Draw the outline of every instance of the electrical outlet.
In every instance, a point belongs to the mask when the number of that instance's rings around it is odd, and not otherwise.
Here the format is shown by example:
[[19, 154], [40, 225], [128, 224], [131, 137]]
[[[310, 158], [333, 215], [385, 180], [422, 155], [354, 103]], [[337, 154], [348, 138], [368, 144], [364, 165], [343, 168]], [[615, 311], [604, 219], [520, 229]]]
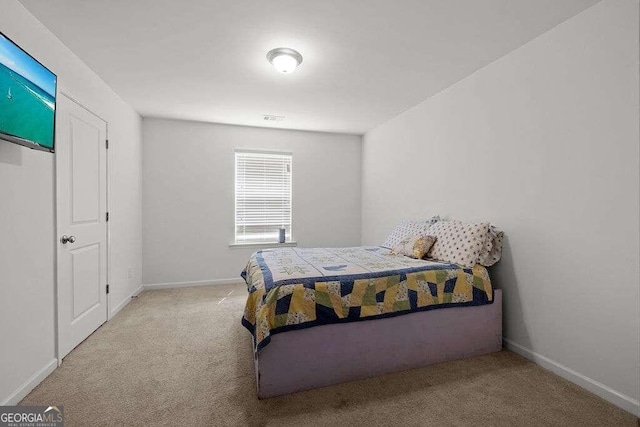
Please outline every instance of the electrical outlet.
[[133, 270], [132, 268], [128, 268], [127, 273], [127, 278], [130, 279], [128, 280], [133, 279], [134, 273], [133, 274]]

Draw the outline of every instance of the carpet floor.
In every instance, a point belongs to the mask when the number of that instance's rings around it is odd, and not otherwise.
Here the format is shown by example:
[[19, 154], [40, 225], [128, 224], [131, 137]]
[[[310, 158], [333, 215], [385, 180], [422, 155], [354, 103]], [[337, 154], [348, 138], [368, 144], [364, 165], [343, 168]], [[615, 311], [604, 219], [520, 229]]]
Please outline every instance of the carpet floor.
[[639, 426], [637, 418], [577, 386], [508, 351], [382, 376], [260, 401], [256, 398], [250, 333], [240, 325], [246, 292], [242, 285], [230, 285], [145, 291], [114, 318], [96, 331], [65, 358], [63, 364], [29, 394], [20, 404], [27, 405], [64, 405], [66, 426], [158, 426], [163, 425], [204, 426], [296, 426], [319, 425], [372, 426], [401, 425], [405, 426], [520, 425]]

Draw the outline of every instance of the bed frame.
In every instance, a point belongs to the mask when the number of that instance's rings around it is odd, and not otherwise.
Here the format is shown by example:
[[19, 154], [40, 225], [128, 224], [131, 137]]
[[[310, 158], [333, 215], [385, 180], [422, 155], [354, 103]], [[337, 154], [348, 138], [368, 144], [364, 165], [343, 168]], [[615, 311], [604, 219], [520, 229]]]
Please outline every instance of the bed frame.
[[502, 347], [502, 295], [500, 290], [495, 290], [494, 303], [478, 306], [445, 308], [413, 313], [394, 317], [356, 322], [325, 325], [273, 335], [269, 344], [255, 355], [255, 370], [258, 395], [261, 399], [404, 370], [500, 351]]

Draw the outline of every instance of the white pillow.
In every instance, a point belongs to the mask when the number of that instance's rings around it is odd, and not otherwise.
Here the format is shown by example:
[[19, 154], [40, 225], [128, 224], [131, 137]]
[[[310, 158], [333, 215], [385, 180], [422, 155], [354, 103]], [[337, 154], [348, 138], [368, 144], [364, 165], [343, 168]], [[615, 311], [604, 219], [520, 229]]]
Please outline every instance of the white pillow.
[[492, 225], [489, 228], [487, 239], [478, 259], [477, 263], [487, 267], [493, 265], [499, 261], [501, 257], [504, 236], [504, 232], [496, 227]]
[[428, 257], [436, 260], [448, 262], [460, 265], [464, 267], [471, 268], [476, 264], [488, 238], [489, 223], [468, 224], [457, 221], [439, 221], [432, 225], [429, 230], [428, 234], [438, 237], [428, 254]]
[[399, 223], [381, 246], [391, 249], [402, 240], [407, 237], [414, 236], [423, 236], [428, 235], [428, 231], [431, 225], [435, 224], [440, 220], [439, 216], [435, 216], [427, 220], [417, 221], [403, 221]]

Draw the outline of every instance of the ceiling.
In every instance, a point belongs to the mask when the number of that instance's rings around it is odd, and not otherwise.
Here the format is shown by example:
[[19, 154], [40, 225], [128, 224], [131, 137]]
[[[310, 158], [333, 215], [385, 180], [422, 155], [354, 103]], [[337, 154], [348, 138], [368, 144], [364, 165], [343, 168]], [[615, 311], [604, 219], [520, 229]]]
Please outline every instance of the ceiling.
[[[162, 117], [247, 125], [361, 134], [415, 105], [594, 4], [597, 0], [341, 0], [220, 0], [120, 0], [98, 1], [74, 0], [21, 0], [25, 7], [47, 27], [126, 101], [145, 117]], [[283, 46], [297, 49], [305, 57], [302, 65], [291, 75], [278, 74], [264, 57], [271, 48]], [[284, 121], [268, 123], [263, 120], [262, 114], [285, 115]]]

